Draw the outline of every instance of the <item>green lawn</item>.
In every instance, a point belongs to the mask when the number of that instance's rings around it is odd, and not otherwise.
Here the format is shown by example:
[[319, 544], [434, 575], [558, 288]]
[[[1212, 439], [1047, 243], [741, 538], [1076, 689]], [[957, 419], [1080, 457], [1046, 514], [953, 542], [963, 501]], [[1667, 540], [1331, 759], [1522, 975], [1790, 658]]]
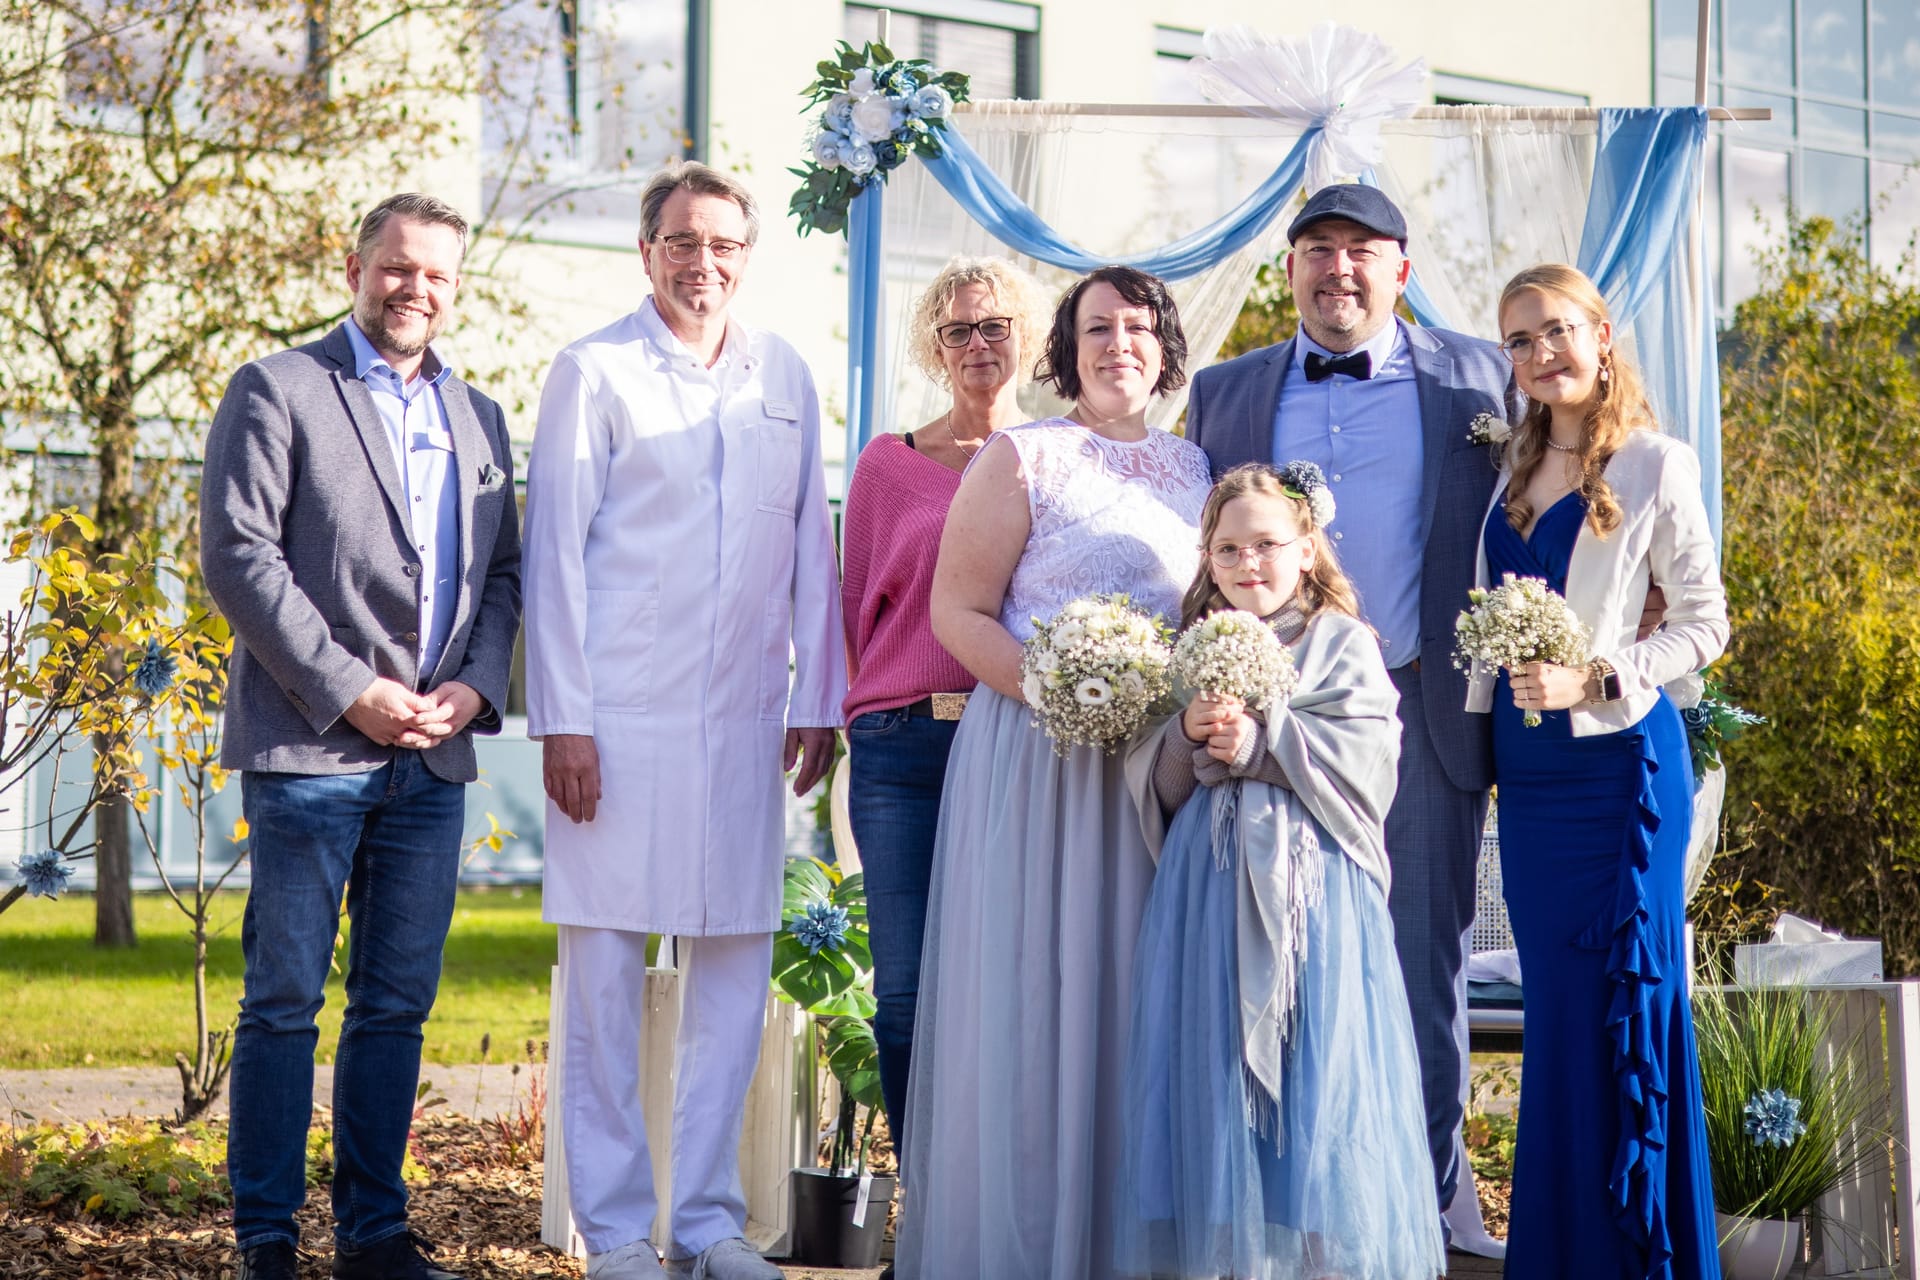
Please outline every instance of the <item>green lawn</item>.
[[[94, 904], [90, 896], [75, 894], [53, 901], [25, 898], [0, 916], [0, 1068], [169, 1065], [192, 1036], [191, 948], [185, 919], [164, 895], [140, 895], [135, 902], [140, 947], [129, 951], [98, 951], [91, 946]], [[425, 1030], [425, 1060], [434, 1063], [478, 1062], [483, 1036], [491, 1036], [491, 1061], [521, 1060], [526, 1040], [547, 1038], [549, 973], [556, 954], [555, 929], [541, 922], [539, 889], [492, 888], [461, 891], [446, 951], [438, 1003]], [[236, 1015], [241, 983], [240, 919], [245, 896], [233, 892], [220, 897], [209, 952], [210, 1009], [215, 1025], [223, 1025]], [[329, 981], [320, 1021], [319, 1062], [332, 1062], [344, 997], [338, 972]]]

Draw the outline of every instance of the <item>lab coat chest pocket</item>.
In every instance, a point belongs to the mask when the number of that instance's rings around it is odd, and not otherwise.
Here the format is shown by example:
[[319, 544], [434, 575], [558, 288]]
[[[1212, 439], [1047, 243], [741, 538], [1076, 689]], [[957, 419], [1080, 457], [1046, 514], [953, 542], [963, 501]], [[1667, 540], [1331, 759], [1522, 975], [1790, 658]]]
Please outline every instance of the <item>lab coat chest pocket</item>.
[[797, 422], [771, 420], [754, 423], [750, 432], [754, 442], [753, 451], [757, 473], [755, 499], [758, 509], [784, 515], [794, 515], [800, 486], [802, 433]]
[[790, 658], [791, 654], [792, 608], [790, 599], [784, 594], [769, 596], [764, 610], [759, 691], [760, 718], [785, 722], [791, 677]]
[[585, 649], [588, 669], [593, 672], [593, 704], [597, 709], [644, 713], [648, 708], [659, 608], [658, 591], [587, 590]]

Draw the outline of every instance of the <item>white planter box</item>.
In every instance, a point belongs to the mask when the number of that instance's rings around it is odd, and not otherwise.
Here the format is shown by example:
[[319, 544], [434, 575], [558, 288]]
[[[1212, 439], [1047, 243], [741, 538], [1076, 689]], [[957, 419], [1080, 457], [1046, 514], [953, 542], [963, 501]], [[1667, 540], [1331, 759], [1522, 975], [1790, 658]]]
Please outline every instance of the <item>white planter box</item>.
[[1734, 977], [1737, 985], [1749, 987], [1874, 984], [1883, 981], [1882, 944], [1877, 940], [1849, 940], [1813, 943], [1782, 943], [1742, 944], [1735, 947]]

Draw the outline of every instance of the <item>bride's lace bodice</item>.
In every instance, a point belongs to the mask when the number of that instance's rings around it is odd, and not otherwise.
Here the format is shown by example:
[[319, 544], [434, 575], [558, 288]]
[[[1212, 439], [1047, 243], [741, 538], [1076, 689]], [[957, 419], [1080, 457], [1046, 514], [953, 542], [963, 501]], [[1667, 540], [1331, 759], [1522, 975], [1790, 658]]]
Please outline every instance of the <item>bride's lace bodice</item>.
[[1125, 592], [1139, 606], [1177, 626], [1180, 601], [1198, 566], [1198, 522], [1211, 482], [1206, 455], [1195, 445], [1155, 428], [1140, 442], [1115, 442], [1069, 420], [1051, 419], [1006, 429], [1003, 433], [1018, 452], [1029, 495], [1030, 533], [1000, 609], [1000, 621], [1022, 642], [1033, 634], [1034, 619], [1047, 620], [1069, 601], [1090, 593]]

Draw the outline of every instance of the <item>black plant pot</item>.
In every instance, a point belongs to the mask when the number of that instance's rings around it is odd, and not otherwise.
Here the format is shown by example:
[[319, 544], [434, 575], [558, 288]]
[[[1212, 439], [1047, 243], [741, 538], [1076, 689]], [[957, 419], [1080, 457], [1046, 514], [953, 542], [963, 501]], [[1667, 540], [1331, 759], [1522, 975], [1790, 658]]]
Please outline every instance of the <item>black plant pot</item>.
[[807, 1265], [850, 1269], [876, 1267], [879, 1262], [890, 1205], [896, 1182], [894, 1175], [873, 1174], [863, 1226], [853, 1222], [860, 1182], [858, 1175], [835, 1176], [819, 1168], [797, 1168], [792, 1171], [790, 1205], [790, 1254], [793, 1261]]

